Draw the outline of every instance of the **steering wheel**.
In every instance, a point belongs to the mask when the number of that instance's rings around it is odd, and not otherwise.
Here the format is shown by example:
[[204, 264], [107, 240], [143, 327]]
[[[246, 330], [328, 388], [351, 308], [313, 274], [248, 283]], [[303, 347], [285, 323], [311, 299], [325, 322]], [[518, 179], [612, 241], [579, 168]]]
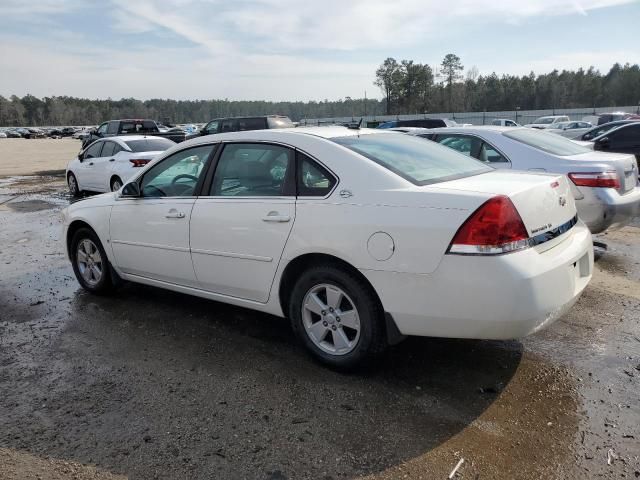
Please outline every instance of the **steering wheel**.
[[198, 177], [188, 174], [181, 174], [174, 177], [174, 179], [172, 181], [172, 185], [176, 184], [179, 180], [184, 179], [184, 178], [193, 180], [196, 182], [198, 181]]

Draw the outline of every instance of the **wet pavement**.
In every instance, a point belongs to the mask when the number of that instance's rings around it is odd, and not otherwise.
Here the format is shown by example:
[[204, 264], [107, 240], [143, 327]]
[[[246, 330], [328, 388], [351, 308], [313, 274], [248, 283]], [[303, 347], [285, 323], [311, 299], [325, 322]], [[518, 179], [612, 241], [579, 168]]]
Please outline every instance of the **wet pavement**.
[[379, 366], [351, 376], [334, 372], [315, 364], [295, 342], [286, 320], [214, 302], [129, 283], [111, 297], [94, 297], [79, 288], [60, 241], [60, 209], [69, 202], [62, 177], [0, 178], [0, 479], [47, 478], [241, 478], [272, 479], [404, 478], [445, 479], [463, 457], [456, 479], [529, 479], [640, 478], [640, 223], [602, 237], [610, 247], [597, 264], [593, 280], [572, 312], [547, 330], [521, 341], [498, 342], [412, 338], [391, 349]]

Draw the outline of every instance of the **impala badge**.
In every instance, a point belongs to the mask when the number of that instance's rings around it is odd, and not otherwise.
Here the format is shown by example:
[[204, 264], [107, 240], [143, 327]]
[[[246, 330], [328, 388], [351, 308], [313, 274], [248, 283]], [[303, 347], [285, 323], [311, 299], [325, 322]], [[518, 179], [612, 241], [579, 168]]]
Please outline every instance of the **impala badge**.
[[567, 202], [566, 197], [562, 196], [559, 196], [558, 202], [559, 200], [559, 205], [563, 207], [565, 206]]

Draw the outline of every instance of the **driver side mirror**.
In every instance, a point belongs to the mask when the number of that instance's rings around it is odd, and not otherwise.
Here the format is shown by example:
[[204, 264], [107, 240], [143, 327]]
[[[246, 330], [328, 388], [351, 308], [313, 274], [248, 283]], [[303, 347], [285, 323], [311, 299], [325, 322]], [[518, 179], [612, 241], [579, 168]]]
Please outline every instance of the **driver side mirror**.
[[136, 182], [131, 182], [126, 184], [123, 188], [121, 193], [121, 197], [133, 198], [137, 198], [141, 196], [141, 192], [139, 184]]

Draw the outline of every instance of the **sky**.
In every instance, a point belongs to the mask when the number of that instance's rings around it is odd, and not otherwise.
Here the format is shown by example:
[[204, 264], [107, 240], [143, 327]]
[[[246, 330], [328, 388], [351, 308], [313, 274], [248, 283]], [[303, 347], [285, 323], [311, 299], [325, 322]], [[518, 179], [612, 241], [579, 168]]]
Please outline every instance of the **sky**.
[[640, 17], [640, 0], [179, 0], [0, 0], [0, 95], [71, 96], [93, 98], [150, 98], [300, 101], [362, 97], [379, 98], [383, 95], [373, 84], [376, 68], [385, 58], [408, 59], [436, 67], [447, 53], [457, 53], [466, 69], [476, 66], [481, 74], [522, 74], [594, 66], [606, 73], [613, 63], [640, 63], [637, 28]]

